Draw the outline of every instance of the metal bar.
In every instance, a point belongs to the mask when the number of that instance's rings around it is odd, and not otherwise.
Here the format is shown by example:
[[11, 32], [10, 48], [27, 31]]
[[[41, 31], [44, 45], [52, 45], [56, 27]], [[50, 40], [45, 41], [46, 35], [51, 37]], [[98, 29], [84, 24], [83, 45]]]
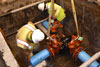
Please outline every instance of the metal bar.
[[0, 15], [0, 17], [2, 17], [10, 14], [13, 13], [23, 10], [36, 5], [42, 2], [46, 1], [47, 0], [42, 0], [40, 1], [39, 1], [35, 3], [30, 4], [20, 8], [16, 9], [4, 14]]
[[74, 0], [71, 0], [72, 6], [72, 8], [74, 19], [76, 25], [77, 35], [79, 38], [79, 30], [77, 18], [75, 7]]
[[50, 37], [50, 31], [51, 21], [51, 17], [55, 14], [53, 13], [54, 11], [54, 0], [51, 0], [51, 5], [50, 10], [49, 19], [48, 30], [48, 34]]
[[43, 24], [37, 24], [36, 26], [40, 29], [52, 40], [53, 40], [50, 36], [49, 34], [48, 36], [47, 30], [48, 29], [46, 29], [41, 25]]
[[[37, 25], [48, 19], [48, 17], [40, 21], [34, 23], [34, 25]], [[17, 31], [15, 31], [12, 33], [5, 36], [8, 37], [12, 35], [17, 33]], [[46, 33], [47, 33], [47, 32], [46, 31]]]
[[44, 19], [33, 24], [35, 25], [39, 24], [48, 19], [48, 17]]
[[31, 7], [40, 3], [45, 1], [47, 0], [43, 0], [39, 1], [35, 3], [30, 4], [26, 6], [16, 9], [10, 12], [12, 13], [19, 12], [17, 11], [23, 10], [27, 8]]

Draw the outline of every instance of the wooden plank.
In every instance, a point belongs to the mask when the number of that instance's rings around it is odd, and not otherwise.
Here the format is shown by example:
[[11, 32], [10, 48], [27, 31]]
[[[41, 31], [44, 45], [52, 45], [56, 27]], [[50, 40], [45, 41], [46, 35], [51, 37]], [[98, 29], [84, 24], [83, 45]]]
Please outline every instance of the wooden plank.
[[[3, 53], [2, 57], [7, 67], [19, 67], [19, 64], [17, 62], [10, 49], [9, 46], [8, 46], [4, 36], [3, 35], [2, 31], [1, 30], [0, 28], [0, 52]], [[1, 66], [1, 65], [0, 64], [0, 66]]]
[[48, 34], [50, 37], [50, 30], [51, 22], [51, 18], [54, 14], [54, 0], [51, 0], [51, 5], [50, 10], [49, 19], [48, 30]]
[[36, 26], [40, 29], [48, 36], [47, 31], [42, 25], [43, 24], [37, 24]]

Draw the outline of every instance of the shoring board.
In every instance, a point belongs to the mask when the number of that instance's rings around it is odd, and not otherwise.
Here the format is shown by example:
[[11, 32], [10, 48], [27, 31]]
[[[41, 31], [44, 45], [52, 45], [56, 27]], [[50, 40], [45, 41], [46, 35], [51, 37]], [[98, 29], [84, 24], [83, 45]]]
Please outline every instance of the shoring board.
[[[1, 51], [3, 55], [2, 56], [3, 59], [7, 67], [19, 67], [19, 65], [13, 55], [8, 45], [7, 44], [6, 40], [5, 39], [1, 30], [0, 31], [0, 53]], [[1, 62], [0, 61], [0, 63], [1, 63]], [[1, 66], [1, 65], [0, 64], [0, 66]]]

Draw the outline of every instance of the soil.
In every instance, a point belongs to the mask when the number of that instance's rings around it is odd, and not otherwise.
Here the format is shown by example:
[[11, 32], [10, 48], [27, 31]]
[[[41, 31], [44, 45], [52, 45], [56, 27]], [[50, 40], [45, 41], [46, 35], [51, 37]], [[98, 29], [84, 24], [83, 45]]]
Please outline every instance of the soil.
[[0, 66], [5, 67], [7, 67], [5, 61], [3, 59], [3, 54], [4, 53], [0, 52]]

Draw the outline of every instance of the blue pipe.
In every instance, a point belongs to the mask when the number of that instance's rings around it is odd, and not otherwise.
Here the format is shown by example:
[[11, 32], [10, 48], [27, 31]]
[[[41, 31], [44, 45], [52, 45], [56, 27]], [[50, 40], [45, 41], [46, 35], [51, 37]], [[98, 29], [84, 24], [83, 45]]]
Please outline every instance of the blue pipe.
[[[48, 21], [43, 21], [42, 24], [48, 31]], [[51, 26], [52, 28], [52, 23]]]
[[42, 24], [47, 30], [48, 28], [48, 21], [43, 21]]
[[[43, 50], [37, 54], [33, 56], [30, 60], [31, 65], [34, 66], [44, 60], [50, 56], [49, 51], [46, 49]], [[85, 51], [81, 51], [78, 55], [78, 57], [82, 62], [86, 62], [90, 57]], [[95, 67], [99, 66], [99, 63], [95, 61], [90, 65], [88, 66], [91, 67]], [[43, 23], [42, 21], [42, 25], [47, 29], [48, 29], [48, 21], [44, 21]]]
[[41, 51], [35, 55], [31, 57], [30, 62], [31, 65], [34, 66], [41, 62], [50, 56], [49, 51], [46, 49], [45, 49]]
[[[30, 62], [30, 63], [32, 66], [36, 66], [36, 65], [44, 60], [50, 56], [49, 51], [46, 49], [45, 49], [41, 51], [35, 55], [31, 57]], [[43, 21], [42, 24], [48, 31], [48, 21]]]
[[[90, 60], [90, 57], [85, 51], [81, 51], [78, 55], [78, 57], [82, 62], [86, 62], [89, 58]], [[99, 66], [99, 63], [96, 61], [93, 62], [93, 63], [88, 66], [91, 67], [95, 67]]]

